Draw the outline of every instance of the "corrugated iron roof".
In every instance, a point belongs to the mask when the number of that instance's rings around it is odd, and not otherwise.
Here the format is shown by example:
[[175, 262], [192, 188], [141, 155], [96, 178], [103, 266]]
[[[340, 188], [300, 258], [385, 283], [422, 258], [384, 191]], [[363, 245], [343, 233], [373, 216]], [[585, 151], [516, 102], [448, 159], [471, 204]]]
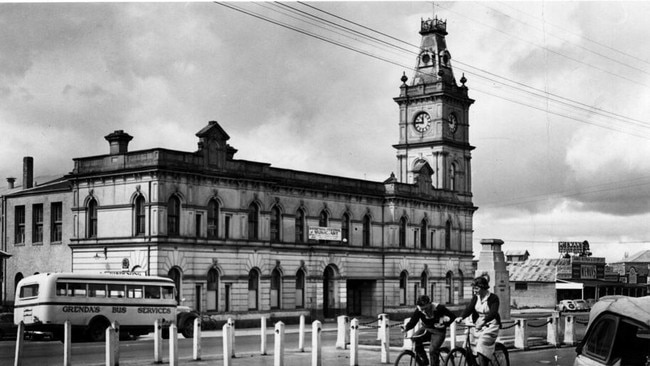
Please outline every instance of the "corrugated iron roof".
[[509, 276], [509, 280], [512, 282], [556, 282], [556, 267], [559, 265], [569, 265], [571, 260], [562, 258], [556, 259], [533, 258], [526, 261], [525, 262], [513, 263], [508, 266]]

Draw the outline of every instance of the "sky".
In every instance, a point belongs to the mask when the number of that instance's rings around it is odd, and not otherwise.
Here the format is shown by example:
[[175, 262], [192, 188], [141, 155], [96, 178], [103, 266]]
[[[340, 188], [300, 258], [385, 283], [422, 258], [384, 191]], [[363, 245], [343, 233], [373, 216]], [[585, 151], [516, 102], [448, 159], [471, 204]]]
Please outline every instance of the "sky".
[[[72, 158], [108, 154], [106, 135], [118, 129], [133, 135], [129, 151], [160, 147], [184, 151], [196, 151], [198, 139], [194, 134], [215, 119], [231, 137], [229, 144], [238, 150], [235, 158], [269, 163], [276, 167], [378, 181], [386, 180], [397, 167], [398, 105], [391, 99], [398, 96], [403, 72], [411, 79], [420, 40], [420, 19], [435, 16], [447, 20], [447, 43], [457, 81], [464, 73], [473, 103], [469, 114], [474, 202], [474, 250], [478, 256], [480, 239], [495, 238], [504, 240], [503, 250], [528, 250], [533, 258], [556, 258], [559, 241], [589, 241], [593, 255], [613, 262], [650, 247], [650, 93], [649, 2], [466, 2], [334, 2], [295, 3], [201, 2], [179, 3], [0, 3], [0, 175], [21, 179], [23, 156], [33, 156], [35, 177], [63, 175], [73, 169]], [[335, 29], [323, 20], [344, 26]]]

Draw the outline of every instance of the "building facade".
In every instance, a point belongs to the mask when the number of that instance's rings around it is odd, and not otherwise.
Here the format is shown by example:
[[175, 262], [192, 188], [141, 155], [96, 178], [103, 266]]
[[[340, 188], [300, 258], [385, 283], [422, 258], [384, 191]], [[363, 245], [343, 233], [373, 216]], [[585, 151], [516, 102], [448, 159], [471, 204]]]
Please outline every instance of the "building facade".
[[[468, 301], [471, 295], [473, 214], [476, 209], [472, 202], [468, 109], [473, 102], [468, 96], [464, 78], [457, 85], [445, 41], [446, 22], [437, 19], [421, 21], [422, 42], [412, 81], [403, 75], [399, 96], [394, 99], [400, 110], [397, 150], [398, 170], [382, 183], [278, 168], [269, 164], [235, 159], [236, 149], [228, 144], [229, 134], [214, 120], [198, 132], [198, 149], [192, 153], [159, 148], [129, 152], [130, 135], [118, 130], [104, 137], [110, 143], [107, 155], [75, 158], [73, 171], [64, 178], [68, 190], [60, 193], [64, 211], [63, 223], [71, 232], [63, 244], [70, 249], [69, 270], [82, 273], [113, 272], [169, 276], [177, 283], [179, 301], [215, 318], [258, 319], [261, 312], [275, 319], [294, 319], [303, 314], [312, 318], [330, 318], [341, 314], [374, 316], [411, 310], [418, 295], [428, 293], [435, 301], [457, 306]], [[8, 231], [6, 249], [15, 257], [41, 254], [20, 252], [14, 234]], [[20, 258], [10, 268], [7, 278], [33, 271], [21, 269], [26, 263]]]

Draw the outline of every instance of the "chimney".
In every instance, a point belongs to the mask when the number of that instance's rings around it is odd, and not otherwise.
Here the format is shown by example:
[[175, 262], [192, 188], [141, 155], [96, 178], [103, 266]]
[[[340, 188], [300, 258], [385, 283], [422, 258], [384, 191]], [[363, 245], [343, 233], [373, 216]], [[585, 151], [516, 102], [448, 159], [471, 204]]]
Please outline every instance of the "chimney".
[[8, 189], [12, 189], [14, 188], [14, 184], [16, 180], [16, 178], [12, 177], [8, 177], [10, 178], [6, 178], [8, 183]]
[[110, 146], [110, 155], [123, 154], [128, 153], [128, 146], [129, 142], [134, 138], [122, 130], [115, 130], [114, 132], [104, 137], [109, 142]]
[[33, 188], [33, 157], [29, 157], [24, 157], [23, 162], [23, 189]]

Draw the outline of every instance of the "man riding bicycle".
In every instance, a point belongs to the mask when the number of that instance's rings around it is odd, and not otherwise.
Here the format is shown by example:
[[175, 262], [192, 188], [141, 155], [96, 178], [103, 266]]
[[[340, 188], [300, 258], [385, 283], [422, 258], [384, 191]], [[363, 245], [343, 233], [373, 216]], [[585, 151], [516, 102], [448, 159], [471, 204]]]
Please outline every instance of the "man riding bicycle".
[[430, 354], [433, 366], [439, 366], [439, 350], [445, 339], [446, 329], [454, 320], [456, 316], [444, 306], [440, 304], [432, 303], [430, 299], [427, 295], [421, 295], [417, 301], [417, 307], [410, 319], [403, 329], [404, 333], [414, 328], [420, 320], [422, 323], [422, 327], [418, 329], [412, 337], [412, 339], [415, 343], [415, 351], [421, 365], [427, 365], [429, 364], [423, 343], [430, 339]]

